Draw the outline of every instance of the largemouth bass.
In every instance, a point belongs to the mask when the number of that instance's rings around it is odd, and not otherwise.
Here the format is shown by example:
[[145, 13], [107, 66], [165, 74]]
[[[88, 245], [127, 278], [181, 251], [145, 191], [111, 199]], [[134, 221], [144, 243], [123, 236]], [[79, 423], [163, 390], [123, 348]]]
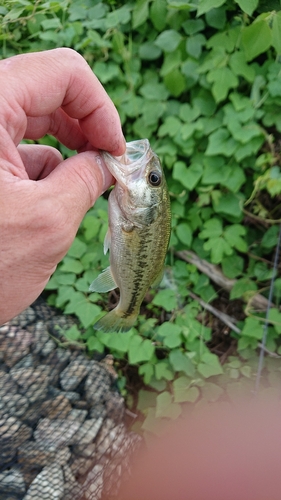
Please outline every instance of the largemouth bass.
[[161, 281], [164, 263], [170, 236], [171, 220], [170, 203], [166, 180], [159, 159], [150, 146], [149, 141], [146, 139], [127, 143], [126, 153], [121, 157], [114, 157], [103, 151], [103, 157], [108, 168], [116, 180], [115, 186], [110, 194], [108, 207], [109, 215], [109, 228], [104, 241], [104, 253], [110, 248], [110, 266], [99, 275], [90, 286], [90, 291], [95, 291], [101, 293], [109, 291], [118, 287], [120, 291], [120, 299], [118, 305], [95, 324], [94, 328], [105, 332], [126, 331], [130, 329], [137, 319], [144, 296], [150, 286], [155, 283]]

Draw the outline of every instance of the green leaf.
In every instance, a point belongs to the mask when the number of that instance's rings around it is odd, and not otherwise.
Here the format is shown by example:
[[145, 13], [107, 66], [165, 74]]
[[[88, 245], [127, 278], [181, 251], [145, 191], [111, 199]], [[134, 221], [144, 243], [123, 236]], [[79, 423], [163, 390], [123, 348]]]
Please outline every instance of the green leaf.
[[223, 230], [222, 224], [220, 220], [216, 218], [212, 218], [204, 223], [204, 228], [201, 232], [199, 237], [203, 239], [208, 238], [218, 237], [222, 234]]
[[63, 335], [69, 340], [75, 341], [79, 339], [81, 336], [81, 334], [79, 330], [78, 329], [77, 325], [73, 325], [72, 327], [65, 331], [64, 331]]
[[75, 300], [76, 296], [76, 292], [74, 291], [73, 287], [60, 285], [62, 286], [59, 286], [55, 304], [57, 306], [55, 307], [60, 307], [65, 306], [65, 304], [69, 301]]
[[254, 11], [257, 7], [259, 2], [257, 1], [259, 0], [235, 0], [236, 2], [243, 11], [250, 16], [251, 16]]
[[169, 94], [167, 90], [164, 85], [165, 84], [153, 82], [155, 83], [149, 83], [145, 84], [140, 88], [140, 92], [146, 99], [153, 100], [161, 100], [165, 101], [168, 97]]
[[118, 335], [109, 333], [107, 334], [99, 332], [96, 333], [96, 335], [103, 344], [107, 347], [113, 350], [115, 350], [122, 353], [127, 353], [128, 351], [131, 340], [134, 335], [133, 329], [129, 331]]
[[88, 241], [92, 240], [95, 236], [96, 237], [100, 229], [101, 225], [101, 223], [99, 219], [89, 214], [87, 214], [84, 219], [82, 223], [82, 225], [85, 229], [85, 239]]
[[66, 256], [63, 260], [63, 262], [60, 268], [60, 271], [73, 273], [76, 274], [81, 274], [83, 270], [83, 267], [80, 261], [70, 257]]
[[174, 419], [178, 418], [181, 413], [181, 407], [179, 404], [175, 403], [172, 402], [172, 397], [170, 393], [166, 391], [161, 394], [158, 395], [156, 399], [156, 417], [159, 418], [169, 418]]
[[191, 379], [185, 376], [182, 376], [177, 379], [173, 382], [173, 386], [174, 398], [175, 403], [180, 403], [189, 402], [194, 403], [198, 398], [200, 394], [198, 388], [193, 386], [193, 387], [189, 386], [191, 385]]
[[262, 339], [263, 331], [263, 327], [261, 323], [256, 319], [251, 317], [247, 317], [245, 321], [244, 326], [241, 332], [241, 335], [246, 336], [260, 340]]
[[249, 61], [268, 50], [272, 42], [272, 33], [270, 28], [267, 23], [267, 21], [262, 19], [253, 23], [249, 26], [242, 29], [242, 35], [241, 39], [247, 61]]
[[257, 286], [253, 281], [248, 278], [242, 278], [238, 280], [237, 281], [233, 287], [230, 292], [230, 299], [232, 300], [234, 299], [243, 297], [244, 295], [257, 290]]
[[84, 328], [86, 328], [92, 324], [93, 322], [97, 320], [97, 316], [101, 313], [101, 308], [95, 304], [88, 302], [84, 297], [84, 301], [79, 302], [76, 307], [74, 312], [77, 315], [81, 322]]
[[278, 334], [281, 334], [281, 313], [275, 308], [271, 308], [269, 311], [269, 316], [268, 314], [269, 321], [273, 324], [275, 329]]
[[212, 402], [216, 402], [224, 392], [222, 388], [218, 386], [218, 385], [211, 382], [206, 382], [201, 389], [202, 395], [202, 397], [208, 401]]
[[158, 133], [159, 137], [164, 137], [162, 136], [168, 135], [172, 137], [177, 134], [181, 126], [181, 121], [176, 117], [172, 116], [168, 116], [165, 120], [164, 122], [159, 129]]
[[140, 336], [134, 335], [130, 342], [129, 346], [128, 355], [130, 364], [137, 364], [143, 361], [149, 361], [152, 357], [155, 351], [155, 347], [149, 339], [143, 340]]
[[173, 370], [171, 370], [171, 367], [168, 361], [158, 361], [158, 362], [155, 366], [155, 378], [159, 380], [163, 378], [167, 380], [173, 380], [174, 374]]
[[83, 242], [77, 237], [76, 237], [68, 251], [68, 256], [71, 257], [79, 259], [82, 257], [87, 250], [87, 245]]
[[[243, 214], [242, 213], [241, 201], [239, 197], [233, 193], [226, 193], [219, 197], [219, 198], [216, 202], [215, 199], [213, 204], [214, 208], [214, 211], [221, 214], [228, 215], [235, 217], [239, 217]], [[229, 240], [226, 237], [227, 241]]]
[[182, 59], [182, 53], [180, 49], [177, 49], [177, 50], [171, 53], [166, 53], [165, 56], [164, 61], [161, 67], [160, 76], [164, 76], [168, 75], [172, 71], [180, 66]]
[[62, 273], [58, 270], [56, 273], [56, 280], [57, 284], [62, 285], [72, 285], [75, 283], [76, 286], [77, 279], [76, 275], [73, 273]]
[[204, 244], [203, 248], [206, 250], [211, 252], [211, 259], [212, 263], [217, 264], [221, 263], [222, 260], [224, 255], [232, 255], [233, 251], [231, 247], [227, 242], [226, 240], [221, 237], [217, 237], [219, 238], [212, 238]]
[[152, 22], [154, 27], [158, 32], [162, 32], [166, 24], [166, 17], [167, 7], [166, 0], [154, 0], [151, 4], [150, 13], [150, 18]]
[[247, 81], [251, 83], [254, 81], [255, 75], [255, 70], [253, 66], [249, 66], [246, 61], [245, 53], [241, 51], [239, 52], [237, 51], [230, 56], [230, 67], [235, 75], [244, 77]]
[[[154, 392], [141, 389], [138, 393], [138, 398], [137, 409], [142, 412], [148, 408], [150, 407], [154, 408], [156, 405], [156, 400], [157, 394]], [[144, 366], [143, 364], [142, 367]]]
[[230, 68], [226, 67], [216, 68], [212, 70], [208, 73], [207, 78], [208, 82], [214, 83], [211, 90], [217, 103], [223, 100], [227, 97], [228, 93], [231, 88], [237, 88], [239, 81], [237, 77]]
[[186, 86], [186, 81], [179, 69], [175, 69], [175, 70], [170, 72], [169, 74], [165, 75], [164, 80], [165, 85], [169, 91], [171, 95], [177, 97], [185, 90]]
[[224, 257], [222, 261], [222, 269], [225, 276], [231, 279], [235, 278], [243, 273], [244, 262], [243, 258], [237, 255], [232, 255], [230, 256]]
[[44, 14], [38, 13], [33, 16], [27, 21], [27, 25], [29, 33], [33, 36], [36, 32], [37, 34], [41, 28], [41, 22], [45, 20], [46, 18]]
[[179, 371], [177, 372], [183, 371], [187, 375], [191, 377], [194, 375], [195, 369], [193, 364], [191, 360], [179, 349], [174, 349], [174, 350], [170, 352], [169, 357], [170, 362], [175, 371]]
[[150, 363], [145, 363], [141, 365], [138, 370], [139, 375], [142, 375], [143, 377], [144, 382], [146, 385], [150, 384], [152, 378], [154, 374], [154, 365]]
[[176, 298], [174, 290], [168, 289], [164, 289], [166, 290], [160, 290], [155, 296], [152, 301], [153, 304], [163, 308], [164, 309], [169, 312], [172, 311], [177, 308], [177, 298]]
[[164, 322], [158, 327], [157, 332], [161, 337], [164, 337], [172, 335], [179, 335], [181, 332], [181, 327], [173, 323], [167, 321], [165, 322]]
[[86, 343], [89, 350], [90, 351], [96, 351], [100, 353], [103, 353], [104, 351], [104, 346], [100, 341], [98, 338], [93, 335], [87, 339]]
[[225, 3], [225, 0], [199, 0], [199, 4], [197, 10], [197, 16], [204, 14], [212, 9], [219, 7]]
[[281, 12], [275, 12], [273, 13], [272, 30], [272, 44], [278, 54], [281, 54]]
[[133, 29], [135, 29], [139, 26], [143, 24], [148, 18], [149, 14], [149, 10], [148, 8], [149, 4], [149, 0], [138, 0], [135, 5], [133, 10], [132, 17], [132, 23]]
[[205, 43], [206, 41], [205, 37], [201, 34], [196, 34], [196, 35], [188, 37], [186, 44], [186, 50], [188, 54], [196, 59], [198, 59], [201, 55], [202, 51], [202, 47]]
[[166, 52], [173, 52], [178, 46], [182, 39], [182, 37], [176, 30], [170, 29], [171, 30], [166, 30], [164, 31], [156, 38], [155, 43], [156, 45]]
[[199, 181], [202, 175], [203, 171], [203, 167], [201, 163], [192, 163], [188, 168], [183, 161], [179, 161], [175, 163], [173, 170], [173, 178], [179, 181], [186, 188], [192, 191]]
[[187, 223], [181, 223], [177, 225], [176, 230], [176, 234], [181, 243], [182, 243], [187, 247], [189, 248], [191, 246], [192, 240], [192, 231], [190, 227]]
[[225, 230], [224, 234], [227, 241], [241, 252], [246, 252], [248, 247], [245, 241], [246, 240], [241, 238], [241, 236], [246, 236], [246, 231], [245, 227], [239, 224], [234, 224], [229, 226], [225, 229]]
[[261, 241], [261, 246], [266, 249], [270, 249], [275, 248], [277, 244], [279, 231], [279, 228], [276, 224], [275, 226], [271, 226], [264, 234]]
[[209, 352], [202, 355], [200, 362], [197, 367], [198, 371], [203, 377], [208, 378], [212, 376], [219, 375], [223, 373], [223, 371], [218, 358], [217, 356]]
[[161, 52], [160, 48], [156, 46], [154, 42], [149, 41], [144, 43], [139, 47], [139, 55], [141, 59], [146, 60], [154, 60], [158, 58], [161, 54]]
[[48, 30], [53, 29], [62, 28], [61, 22], [60, 22], [59, 18], [55, 17], [51, 19], [46, 19], [41, 22], [41, 25], [44, 30]]
[[221, 129], [215, 131], [209, 136], [209, 140], [207, 149], [205, 153], [207, 155], [214, 156], [221, 155], [221, 154], [227, 157], [232, 156], [238, 146], [237, 142], [231, 137], [228, 131], [224, 128], [219, 128]]

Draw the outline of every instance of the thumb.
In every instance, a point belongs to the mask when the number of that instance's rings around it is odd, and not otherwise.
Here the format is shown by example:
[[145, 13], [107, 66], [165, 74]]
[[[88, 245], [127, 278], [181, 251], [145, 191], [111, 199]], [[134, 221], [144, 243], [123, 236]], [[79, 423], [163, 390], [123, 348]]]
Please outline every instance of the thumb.
[[114, 183], [114, 179], [108, 170], [99, 151], [89, 151], [80, 153], [63, 161], [45, 178], [38, 182], [44, 183], [44, 188], [55, 198], [55, 204], [67, 214], [67, 218], [71, 217], [72, 223], [78, 226], [87, 211], [92, 207], [99, 196]]

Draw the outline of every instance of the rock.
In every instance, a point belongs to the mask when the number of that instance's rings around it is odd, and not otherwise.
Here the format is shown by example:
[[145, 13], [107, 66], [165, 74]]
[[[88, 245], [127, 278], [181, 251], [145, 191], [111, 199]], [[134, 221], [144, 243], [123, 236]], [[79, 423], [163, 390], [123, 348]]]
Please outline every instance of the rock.
[[110, 375], [107, 370], [103, 367], [97, 362], [92, 361], [91, 370], [85, 382], [85, 393], [87, 401], [93, 406], [94, 405], [101, 403], [105, 400], [105, 395], [111, 385], [111, 379]]
[[32, 433], [32, 429], [15, 418], [11, 416], [12, 417], [4, 418], [0, 419], [0, 462], [6, 462], [13, 459], [16, 454], [18, 449], [20, 445], [30, 437]]
[[0, 371], [0, 396], [1, 398], [5, 396], [6, 395], [16, 394], [18, 389], [18, 386], [9, 374], [1, 370]]
[[36, 368], [18, 368], [16, 369], [14, 368], [10, 370], [10, 374], [12, 378], [17, 384], [19, 387], [19, 392], [27, 397], [30, 403], [33, 403], [38, 400], [42, 399], [46, 396], [49, 380], [49, 376], [50, 368], [47, 369], [43, 367], [38, 367]]
[[95, 449], [94, 447], [94, 452], [89, 457], [93, 456], [92, 457], [94, 458], [90, 459], [86, 457], [82, 457], [82, 456], [74, 458], [70, 466], [72, 472], [74, 476], [76, 476], [79, 480], [79, 476], [83, 476], [93, 467], [95, 462], [94, 457]]
[[106, 408], [103, 403], [101, 403], [92, 406], [89, 412], [89, 418], [97, 418], [101, 417], [104, 419], [106, 418], [107, 414]]
[[26, 489], [23, 475], [17, 466], [15, 466], [10, 468], [10, 469], [0, 473], [0, 493], [12, 493], [16, 495], [21, 495], [21, 496], [25, 493]]
[[87, 444], [93, 441], [97, 435], [101, 427], [103, 422], [103, 418], [101, 417], [97, 419], [91, 419], [87, 420], [81, 425], [80, 426], [76, 433], [73, 437], [72, 442], [72, 444], [77, 444], [82, 445]]
[[95, 443], [89, 443], [91, 444], [83, 445], [79, 445], [73, 446], [73, 450], [74, 454], [80, 457], [89, 459], [90, 458], [94, 459], [96, 454], [97, 447]]
[[106, 415], [117, 423], [119, 423], [123, 421], [125, 408], [124, 398], [117, 392], [112, 393], [108, 391], [105, 397], [105, 403]]
[[85, 482], [84, 482], [82, 487], [84, 496], [82, 497], [86, 500], [100, 500], [102, 496], [103, 490], [103, 465], [97, 464], [92, 468], [88, 474]]
[[50, 387], [49, 390], [49, 395], [55, 397], [59, 395], [63, 395], [62, 396], [67, 398], [70, 402], [71, 403], [75, 403], [80, 400], [80, 394], [74, 391], [65, 391], [67, 392], [61, 391], [61, 390], [54, 387]]
[[0, 350], [2, 353], [2, 358], [8, 367], [13, 367], [16, 363], [30, 352], [30, 347], [34, 340], [31, 333], [25, 330], [19, 329], [14, 326], [10, 327], [8, 333], [1, 335], [6, 327], [5, 325], [4, 327], [0, 328]]
[[73, 438], [81, 425], [79, 422], [63, 419], [52, 420], [47, 418], [39, 420], [37, 427], [34, 432], [34, 437], [36, 441], [42, 443], [43, 446], [48, 447], [50, 446], [58, 448], [66, 446], [73, 444]]
[[4, 394], [0, 399], [0, 414], [10, 416], [20, 417], [24, 415], [28, 409], [29, 403], [28, 399], [24, 396], [19, 394]]
[[35, 354], [39, 354], [45, 357], [52, 352], [56, 348], [56, 344], [49, 334], [46, 324], [42, 321], [38, 321], [35, 325], [35, 327], [33, 330], [33, 336], [34, 340], [33, 351]]
[[81, 409], [73, 408], [67, 416], [68, 420], [73, 420], [82, 423], [84, 422], [88, 414], [88, 411], [86, 410]]
[[46, 364], [50, 366], [54, 369], [59, 373], [63, 370], [69, 361], [69, 360], [71, 356], [71, 352], [65, 349], [59, 348], [55, 349], [57, 350], [51, 352], [44, 360]]
[[66, 464], [69, 459], [71, 455], [68, 447], [64, 447], [59, 450], [56, 446], [50, 447], [43, 446], [41, 443], [37, 443], [33, 441], [29, 441], [24, 443], [19, 447], [18, 454], [18, 460], [24, 469], [31, 468], [35, 468], [39, 469], [47, 465], [49, 465], [54, 461], [59, 464], [62, 465]]
[[89, 368], [77, 360], [75, 360], [70, 362], [68, 366], [64, 369], [60, 376], [60, 383], [62, 388], [66, 391], [71, 391], [77, 388], [77, 387], [88, 374]]
[[61, 418], [63, 419], [68, 417], [72, 410], [71, 404], [67, 398], [62, 394], [58, 394], [55, 398], [44, 401], [41, 406], [41, 414], [46, 417], [50, 419], [54, 419]]
[[34, 358], [32, 354], [28, 354], [14, 365], [15, 370], [16, 369], [21, 368], [35, 368], [35, 362]]
[[52, 464], [52, 465], [44, 467], [42, 471], [38, 474], [31, 484], [23, 500], [37, 500], [41, 499], [56, 500], [60, 500], [63, 498], [64, 490], [64, 482], [62, 468], [56, 463]]
[[97, 459], [99, 459], [103, 456], [109, 457], [113, 457], [116, 453], [120, 453], [124, 454], [128, 448], [128, 444], [126, 438], [126, 429], [124, 424], [117, 425], [110, 419], [106, 419], [102, 428], [98, 436], [96, 441], [97, 451]]
[[80, 485], [76, 482], [76, 479], [71, 469], [68, 465], [64, 465], [63, 468], [64, 482], [65, 480], [64, 489], [64, 493], [63, 500], [76, 500], [81, 499], [81, 489]]

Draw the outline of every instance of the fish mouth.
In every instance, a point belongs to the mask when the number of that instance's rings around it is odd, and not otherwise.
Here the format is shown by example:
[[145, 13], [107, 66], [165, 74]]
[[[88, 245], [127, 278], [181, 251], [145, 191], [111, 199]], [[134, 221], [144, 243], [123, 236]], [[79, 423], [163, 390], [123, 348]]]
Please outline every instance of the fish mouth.
[[139, 170], [145, 168], [148, 162], [154, 154], [150, 146], [148, 139], [143, 139], [141, 140], [133, 141], [126, 143], [126, 151], [124, 155], [117, 157], [113, 156], [109, 153], [105, 151], [102, 152], [103, 157], [108, 168], [111, 173], [118, 181], [122, 183], [122, 178], [127, 177]]

